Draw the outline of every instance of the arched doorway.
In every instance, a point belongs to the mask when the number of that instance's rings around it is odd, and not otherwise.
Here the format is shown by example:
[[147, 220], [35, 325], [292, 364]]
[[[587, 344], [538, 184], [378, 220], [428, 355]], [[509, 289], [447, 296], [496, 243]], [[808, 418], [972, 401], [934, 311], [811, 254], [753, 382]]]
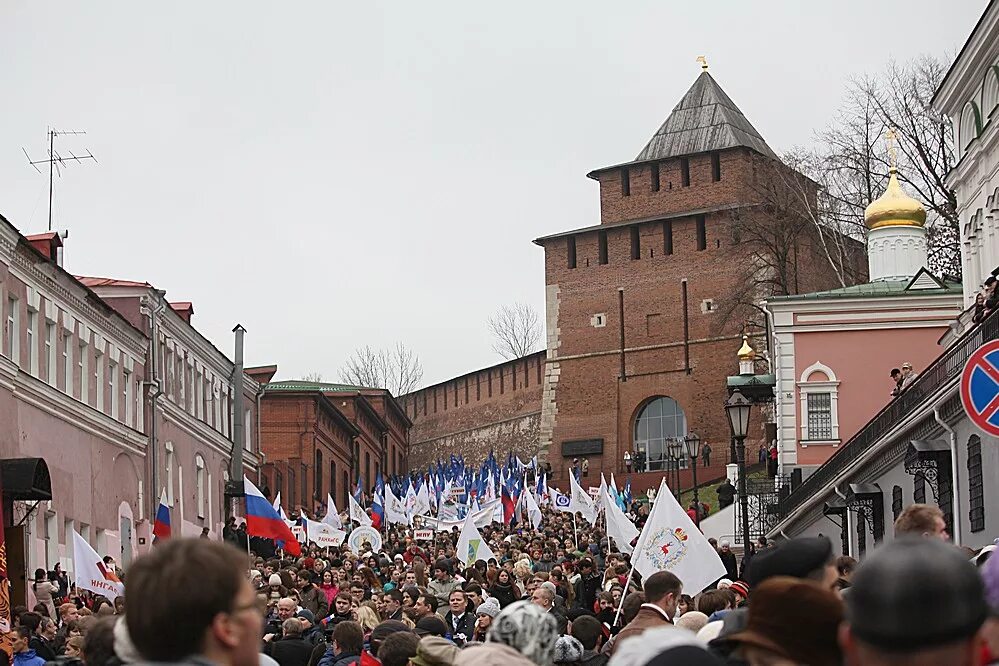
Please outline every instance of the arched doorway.
[[[687, 420], [684, 412], [677, 402], [670, 397], [661, 396], [648, 400], [638, 412], [635, 421], [633, 447], [633, 456], [640, 453], [644, 458], [643, 471], [658, 471], [675, 468], [676, 463], [670, 459], [668, 446], [670, 442], [683, 439], [687, 433]], [[679, 466], [684, 469], [689, 464], [685, 455], [680, 458]]]

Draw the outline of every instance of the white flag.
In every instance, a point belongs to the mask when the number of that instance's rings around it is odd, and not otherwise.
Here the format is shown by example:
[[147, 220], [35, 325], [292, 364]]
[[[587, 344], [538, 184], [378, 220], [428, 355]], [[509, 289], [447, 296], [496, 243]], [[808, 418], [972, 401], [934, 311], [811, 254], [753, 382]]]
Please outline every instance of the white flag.
[[385, 514], [386, 520], [390, 523], [409, 525], [410, 521], [403, 503], [394, 493], [389, 485], [385, 485]]
[[102, 559], [83, 537], [74, 530], [73, 535], [74, 572], [76, 586], [104, 596], [113, 602], [117, 597], [124, 595], [124, 586], [112, 569], [108, 569]]
[[562, 494], [559, 490], [551, 487], [549, 487], [549, 491], [552, 505], [556, 510], [564, 512], [571, 512], [571, 498], [567, 495]]
[[570, 482], [570, 503], [569, 510], [574, 513], [579, 512], [592, 526], [596, 521], [596, 510], [588, 493], [577, 483], [574, 475], [570, 472], [569, 476]]
[[634, 524], [621, 510], [612, 496], [609, 488], [605, 488], [602, 480], [602, 491], [598, 501], [603, 505], [607, 526], [607, 534], [614, 542], [620, 552], [627, 553], [632, 553], [633, 549], [630, 543], [639, 535], [639, 531]]
[[539, 529], [539, 527], [542, 521], [542, 512], [531, 492], [526, 489], [521, 495], [526, 506], [526, 512], [535, 530]]
[[473, 521], [473, 516], [470, 512], [466, 517], [460, 533], [456, 549], [456, 557], [460, 558], [463, 563], [464, 567], [469, 567], [478, 560], [488, 561], [490, 559], [495, 559], [495, 555], [480, 534]]
[[693, 596], [727, 573], [717, 553], [669, 491], [664, 477], [651, 512], [638, 540], [632, 559], [633, 567], [646, 578], [656, 572], [665, 570], [673, 573], [682, 581], [685, 592]]
[[413, 516], [430, 514], [432, 509], [430, 488], [428, 482], [422, 482], [419, 490], [416, 494], [415, 504], [412, 509]]
[[346, 532], [336, 528], [325, 522], [319, 522], [310, 520], [306, 518], [306, 537], [307, 541], [312, 542], [321, 547], [336, 547], [340, 546], [346, 536]]
[[322, 522], [338, 530], [342, 529], [342, 523], [337, 508], [331, 495], [327, 494], [327, 512], [321, 522]]
[[350, 519], [357, 522], [361, 525], [366, 526], [372, 526], [372, 519], [366, 514], [364, 510], [357, 502], [351, 494], [348, 494], [349, 510]]
[[[470, 511], [467, 515], [472, 517], [473, 524], [478, 528], [483, 528], [493, 522], [493, 512], [496, 507], [502, 508], [500, 500], [491, 500], [493, 501], [483, 503], [481, 509], [477, 511]], [[425, 522], [429, 527], [433, 527], [438, 531], [443, 531], [450, 532], [453, 527], [460, 527], [464, 524], [465, 520], [449, 520], [441, 518], [426, 517]]]

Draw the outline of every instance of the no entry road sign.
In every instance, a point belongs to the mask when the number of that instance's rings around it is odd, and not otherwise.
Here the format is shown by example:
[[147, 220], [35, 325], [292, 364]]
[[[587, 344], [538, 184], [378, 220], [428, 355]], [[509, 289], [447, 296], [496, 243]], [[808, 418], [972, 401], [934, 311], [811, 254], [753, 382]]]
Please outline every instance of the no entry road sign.
[[969, 418], [985, 433], [999, 438], [999, 340], [994, 340], [983, 345], [972, 354], [965, 366], [961, 376], [960, 391], [963, 406]]

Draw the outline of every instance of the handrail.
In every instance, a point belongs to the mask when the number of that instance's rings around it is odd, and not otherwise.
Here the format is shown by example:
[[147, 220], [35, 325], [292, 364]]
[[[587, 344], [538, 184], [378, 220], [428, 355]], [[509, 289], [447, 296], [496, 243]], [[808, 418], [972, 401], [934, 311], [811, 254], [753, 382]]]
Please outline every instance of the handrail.
[[788, 496], [780, 502], [780, 515], [783, 519], [817, 493], [843, 471], [848, 465], [879, 440], [897, 424], [925, 404], [925, 400], [942, 385], [961, 373], [969, 357], [984, 343], [999, 338], [999, 311], [993, 313], [979, 325], [967, 331], [927, 367], [912, 384], [880, 411], [833, 455]]

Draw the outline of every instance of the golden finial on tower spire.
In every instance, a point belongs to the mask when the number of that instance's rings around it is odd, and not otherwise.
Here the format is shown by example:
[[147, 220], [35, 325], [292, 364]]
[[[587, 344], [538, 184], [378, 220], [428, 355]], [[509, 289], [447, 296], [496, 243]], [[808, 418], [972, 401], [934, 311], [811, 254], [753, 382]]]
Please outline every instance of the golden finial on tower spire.
[[708, 64], [705, 56], [701, 55], [696, 58], [696, 62], [701, 64], [702, 71], [708, 71]]
[[897, 135], [893, 127], [889, 127], [886, 133], [886, 141], [889, 160], [889, 164], [890, 170], [897, 171], [897, 150], [896, 145]]

